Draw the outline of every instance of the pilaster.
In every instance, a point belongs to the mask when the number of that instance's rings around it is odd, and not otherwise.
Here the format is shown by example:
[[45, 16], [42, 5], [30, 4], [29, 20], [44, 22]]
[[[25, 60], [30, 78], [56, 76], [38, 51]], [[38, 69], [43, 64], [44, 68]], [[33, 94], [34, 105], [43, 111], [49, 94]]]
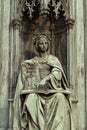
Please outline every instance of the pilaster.
[[84, 130], [85, 128], [85, 71], [84, 56], [84, 0], [77, 0], [75, 1], [76, 9], [75, 21], [76, 20], [75, 24], [76, 22], [75, 27], [75, 36], [76, 52], [76, 76], [75, 83], [76, 81], [76, 86], [77, 96], [76, 94], [78, 101], [77, 107], [78, 115], [78, 129], [80, 130]]
[[85, 24], [84, 22], [85, 31], [84, 29], [85, 34], [84, 32], [84, 36], [85, 40], [84, 38], [85, 42], [84, 41], [85, 45], [84, 43], [85, 47], [84, 45], [85, 58], [85, 130], [87, 129], [87, 0], [85, 0], [84, 3], [84, 8], [85, 6], [84, 11], [84, 16]]
[[1, 28], [0, 33], [1, 37], [0, 42], [0, 130], [7, 130], [8, 124], [8, 98], [9, 82], [9, 30], [10, 14], [10, 0], [6, 1], [8, 0], [1, 0], [0, 3], [0, 7], [1, 13], [0, 11], [1, 15], [0, 15], [1, 17], [0, 22]]
[[10, 37], [10, 49], [9, 56], [10, 60], [9, 65], [10, 66], [9, 69], [9, 81], [10, 79], [9, 88], [9, 100], [8, 98], [9, 106], [9, 123], [8, 123], [9, 125], [8, 130], [12, 130], [13, 124], [13, 99], [16, 86], [15, 87], [17, 80], [19, 68], [19, 66], [21, 62], [21, 52], [20, 37], [19, 39], [20, 32], [19, 34], [20, 30], [21, 22], [19, 19], [15, 19], [17, 11], [16, 13], [17, 6], [17, 2], [16, 4], [17, 1], [13, 1], [15, 0], [11, 1], [11, 14], [10, 19], [11, 17], [10, 22], [10, 33], [9, 31]]

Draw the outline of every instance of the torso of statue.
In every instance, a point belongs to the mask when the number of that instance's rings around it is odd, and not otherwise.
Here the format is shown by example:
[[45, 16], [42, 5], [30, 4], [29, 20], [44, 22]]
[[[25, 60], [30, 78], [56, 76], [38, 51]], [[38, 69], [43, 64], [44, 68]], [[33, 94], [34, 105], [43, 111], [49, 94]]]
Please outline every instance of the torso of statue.
[[25, 81], [24, 89], [33, 89], [38, 87], [39, 82], [51, 73], [52, 68], [47, 64], [47, 60], [37, 60], [40, 59], [37, 57], [33, 58], [34, 64], [30, 65], [28, 62], [26, 66], [23, 66], [27, 68], [22, 71], [25, 71], [25, 75], [24, 78], [25, 76], [24, 81], [25, 79], [24, 83]]
[[39, 68], [40, 78], [41, 80], [46, 77], [46, 76], [50, 74], [51, 70], [50, 66], [45, 63], [39, 63]]

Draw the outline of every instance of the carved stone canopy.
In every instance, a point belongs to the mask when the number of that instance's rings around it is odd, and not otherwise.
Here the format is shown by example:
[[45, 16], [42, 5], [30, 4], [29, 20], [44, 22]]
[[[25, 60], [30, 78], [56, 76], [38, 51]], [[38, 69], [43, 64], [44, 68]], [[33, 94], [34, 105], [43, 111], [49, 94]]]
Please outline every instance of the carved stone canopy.
[[21, 17], [23, 16], [24, 12], [27, 12], [29, 19], [32, 19], [35, 15], [36, 11], [38, 14], [39, 15], [45, 15], [43, 14], [48, 15], [54, 16], [55, 14], [55, 18], [58, 19], [58, 18], [62, 12], [62, 14], [67, 20], [68, 18], [68, 6], [66, 0], [20, 0], [19, 3], [18, 8], [18, 12]]

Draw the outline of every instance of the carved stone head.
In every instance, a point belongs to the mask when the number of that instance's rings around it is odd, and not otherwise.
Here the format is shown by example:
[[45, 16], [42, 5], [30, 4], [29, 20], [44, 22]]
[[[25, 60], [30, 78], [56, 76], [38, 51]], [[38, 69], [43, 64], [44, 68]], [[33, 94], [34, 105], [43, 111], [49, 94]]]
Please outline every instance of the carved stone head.
[[47, 52], [49, 48], [49, 44], [50, 42], [47, 36], [45, 35], [39, 35], [41, 36], [37, 36], [35, 39], [35, 40], [34, 44], [37, 52], [39, 53], [43, 53]]

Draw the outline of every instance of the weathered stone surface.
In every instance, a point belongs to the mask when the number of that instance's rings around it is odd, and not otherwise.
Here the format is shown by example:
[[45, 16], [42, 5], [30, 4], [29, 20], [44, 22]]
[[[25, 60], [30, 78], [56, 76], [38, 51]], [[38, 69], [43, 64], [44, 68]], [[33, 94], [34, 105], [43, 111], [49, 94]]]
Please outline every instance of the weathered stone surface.
[[[87, 125], [87, 120], [85, 121], [85, 112], [85, 107], [86, 106], [86, 114], [87, 112], [87, 101], [86, 104], [85, 103], [87, 100], [87, 95], [85, 91], [86, 90], [87, 92], [87, 8], [86, 10], [87, 1], [85, 0], [71, 0], [69, 1], [70, 7], [70, 18], [74, 19], [75, 20], [75, 24], [72, 29], [68, 30], [67, 53], [67, 67], [70, 83], [72, 87], [73, 85], [73, 95], [74, 99], [78, 100], [78, 104], [75, 100], [73, 103], [73, 112], [76, 129], [83, 130], [85, 129], [85, 122], [86, 122]], [[16, 13], [16, 9], [18, 1], [19, 0], [1, 0], [0, 2], [0, 130], [1, 130], [1, 128], [4, 129], [8, 126], [8, 90], [10, 85], [10, 96], [12, 96], [12, 92], [16, 82], [16, 76], [18, 71], [18, 67], [21, 62], [22, 59], [23, 61], [25, 57], [24, 54], [26, 50], [28, 50], [29, 46], [33, 50], [35, 49], [31, 47], [31, 37], [30, 35], [29, 44], [26, 41], [26, 45], [22, 39], [21, 38], [21, 42], [19, 44], [20, 39], [19, 38], [19, 26], [16, 31], [15, 27], [10, 28], [10, 32], [9, 30], [9, 26], [10, 22], [14, 19], [14, 14]], [[55, 46], [54, 49], [52, 44], [52, 50], [54, 54], [55, 52]], [[9, 110], [11, 113], [12, 109], [12, 105], [11, 107], [11, 111]], [[84, 28], [84, 22], [85, 24], [85, 31]], [[75, 119], [78, 117], [78, 120]], [[12, 125], [12, 122], [9, 123]], [[10, 84], [9, 86], [9, 82], [10, 80]], [[11, 116], [10, 121], [12, 118]], [[85, 56], [85, 61], [84, 59]]]
[[85, 128], [85, 79], [84, 81], [85, 77], [84, 61], [84, 17], [83, 13], [84, 15], [84, 10], [83, 1], [81, 1], [77, 0], [75, 3], [76, 7], [76, 11], [75, 24], [76, 22], [75, 27], [75, 35], [76, 35], [75, 39], [76, 47], [76, 84], [77, 90], [76, 88], [77, 93], [78, 105], [77, 103], [78, 119], [78, 129], [80, 130], [84, 130]]
[[9, 80], [9, 31], [10, 15], [10, 0], [6, 1], [8, 0], [2, 0], [4, 1], [0, 1], [0, 5], [1, 13], [2, 13], [0, 21], [1, 23], [1, 28], [0, 33], [1, 37], [0, 42], [0, 130], [1, 128], [6, 129], [8, 125], [8, 96]]
[[87, 0], [85, 0], [84, 3], [84, 8], [85, 6], [84, 10], [85, 16], [84, 14], [85, 17], [84, 18], [85, 22], [84, 20], [85, 24], [84, 22], [85, 32], [84, 34], [85, 38], [85, 43], [84, 41], [85, 45], [84, 43], [85, 47], [83, 48], [85, 48], [84, 52], [85, 50], [85, 84], [86, 82], [85, 87], [85, 101], [86, 103], [85, 108], [86, 106], [85, 110], [86, 114], [85, 112], [85, 118], [86, 130], [87, 128]]

